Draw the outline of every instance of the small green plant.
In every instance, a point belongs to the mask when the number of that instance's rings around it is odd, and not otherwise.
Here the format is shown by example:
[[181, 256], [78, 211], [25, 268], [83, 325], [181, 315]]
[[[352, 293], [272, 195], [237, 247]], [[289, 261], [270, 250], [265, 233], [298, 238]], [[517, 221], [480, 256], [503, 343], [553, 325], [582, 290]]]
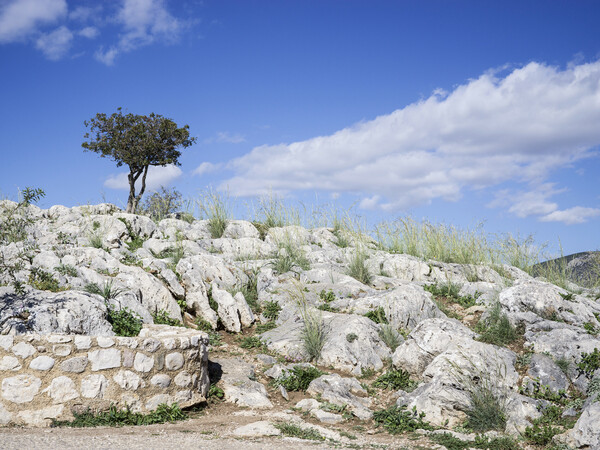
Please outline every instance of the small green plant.
[[126, 307], [118, 310], [112, 306], [107, 304], [107, 320], [112, 326], [113, 332], [118, 336], [133, 337], [138, 336], [143, 324], [142, 318], [137, 314]]
[[56, 292], [61, 291], [59, 283], [52, 275], [52, 274], [40, 268], [34, 267], [31, 270], [29, 277], [28, 282], [31, 286], [39, 290], [45, 290], [49, 291]]
[[29, 206], [37, 202], [46, 195], [42, 189], [26, 187], [20, 194], [21, 199], [15, 207], [4, 207], [0, 219], [0, 243], [5, 244], [22, 241], [27, 238], [27, 228], [36, 221], [31, 217], [29, 210]]
[[101, 234], [97, 233], [93, 233], [88, 236], [89, 244], [91, 247], [99, 249], [103, 249], [103, 237]]
[[564, 357], [560, 357], [555, 360], [556, 365], [560, 368], [563, 373], [568, 376], [569, 373], [572, 365], [571, 361], [568, 358]]
[[321, 290], [318, 297], [326, 303], [329, 303], [336, 300], [336, 298], [335, 293], [331, 290], [330, 290], [326, 292], [325, 290]]
[[208, 321], [200, 317], [196, 319], [195, 323], [197, 327], [198, 330], [204, 331], [206, 332], [213, 331], [213, 329], [212, 325]]
[[386, 409], [373, 412], [373, 419], [378, 426], [381, 425], [391, 434], [396, 434], [419, 429], [432, 430], [434, 429], [429, 423], [424, 420], [426, 414], [417, 412], [415, 407], [410, 411], [403, 407], [395, 406], [395, 405]]
[[402, 342], [403, 338], [393, 326], [388, 324], [382, 324], [378, 334], [382, 341], [390, 348], [393, 353]]
[[78, 272], [76, 268], [74, 266], [70, 265], [66, 265], [61, 263], [59, 266], [55, 267], [55, 270], [60, 274], [66, 276], [76, 277], [78, 276]]
[[275, 320], [277, 319], [282, 308], [281, 307], [276, 301], [266, 301], [263, 305], [263, 311], [262, 313], [264, 317], [268, 319]]
[[117, 409], [116, 405], [111, 405], [108, 411], [98, 412], [93, 412], [89, 410], [83, 413], [74, 413], [75, 420], [71, 421], [61, 421], [53, 420], [53, 426], [66, 427], [86, 427], [109, 426], [115, 427], [135, 425], [148, 425], [183, 420], [187, 418], [187, 414], [175, 403], [170, 406], [164, 403], [158, 405], [157, 409], [147, 414], [137, 413], [132, 412], [129, 408], [121, 410]]
[[311, 366], [295, 366], [290, 370], [285, 372], [282, 376], [275, 380], [275, 386], [283, 386], [288, 391], [305, 391], [313, 380], [324, 374], [325, 373], [316, 368]]
[[125, 292], [125, 289], [113, 287], [113, 280], [105, 281], [101, 287], [96, 283], [90, 283], [85, 285], [84, 288], [85, 291], [92, 294], [96, 294], [102, 296], [106, 301], [117, 298], [120, 295]]
[[589, 322], [585, 322], [583, 326], [586, 331], [591, 335], [595, 336], [599, 334], [597, 333], [600, 333], [600, 329], [596, 327], [593, 323]]
[[600, 369], [600, 349], [595, 347], [592, 353], [585, 353], [585, 352], [581, 354], [581, 360], [577, 366], [580, 372], [580, 373], [584, 373], [587, 377], [592, 377], [596, 370]]
[[256, 348], [260, 349], [265, 347], [265, 344], [261, 341], [259, 337], [255, 336], [246, 336], [241, 339], [239, 344], [241, 348], [248, 349]]
[[318, 310], [329, 312], [336, 312], [340, 311], [336, 308], [326, 303], [319, 305], [317, 307]]
[[459, 294], [461, 287], [460, 285], [448, 281], [447, 283], [426, 285], [422, 287], [436, 298], [445, 298], [459, 304], [464, 308], [468, 308], [476, 304], [476, 298], [471, 296], [460, 296]]
[[474, 441], [465, 441], [461, 440], [449, 433], [442, 433], [440, 434], [433, 434], [429, 435], [429, 438], [436, 443], [443, 446], [448, 450], [465, 450], [474, 449], [497, 450], [513, 450], [519, 448], [517, 442], [512, 438], [507, 436], [497, 437], [490, 437], [483, 435], [477, 435]]
[[173, 326], [183, 326], [181, 322], [176, 319], [172, 319], [167, 310], [161, 309], [152, 314], [153, 319], [155, 324], [163, 324]]
[[300, 269], [305, 271], [310, 269], [310, 262], [302, 250], [298, 246], [293, 243], [291, 239], [288, 239], [279, 243], [279, 250], [275, 255], [272, 263], [273, 269], [276, 273], [281, 274]]
[[366, 263], [366, 261], [368, 258], [366, 254], [363, 250], [356, 250], [353, 256], [350, 260], [348, 267], [348, 275], [354, 278], [358, 281], [366, 285], [370, 284], [372, 280], [372, 275]]
[[181, 193], [174, 188], [169, 189], [161, 186], [159, 190], [147, 197], [143, 203], [138, 205], [138, 209], [136, 212], [147, 216], [157, 223], [171, 215], [181, 210], [183, 206], [182, 196]]
[[257, 324], [255, 329], [256, 333], [261, 334], [265, 332], [273, 329], [277, 327], [276, 323], [273, 321], [267, 321], [269, 322]]
[[562, 389], [558, 390], [558, 392], [553, 391], [549, 386], [541, 384], [541, 382], [537, 379], [533, 379], [530, 387], [526, 386], [521, 386], [519, 390], [521, 394], [537, 399], [541, 399], [562, 405], [565, 405], [568, 401], [568, 397], [566, 391]]
[[231, 208], [230, 207], [229, 198], [228, 194], [218, 194], [211, 190], [209, 190], [202, 196], [204, 197], [196, 202], [202, 215], [208, 219], [208, 228], [212, 238], [215, 239], [222, 237], [229, 221]]
[[346, 335], [346, 338], [347, 342], [351, 343], [358, 339], [358, 335], [354, 333], [350, 333]]
[[325, 439], [317, 430], [309, 428], [303, 428], [295, 424], [291, 423], [275, 423], [274, 426], [281, 431], [282, 435], [290, 437], [295, 437], [301, 439], [319, 441], [324, 441]]
[[477, 330], [480, 334], [479, 341], [501, 346], [509, 344], [517, 339], [518, 335], [516, 329], [511, 324], [506, 314], [501, 313], [501, 307], [499, 303], [496, 303], [490, 312], [486, 320], [480, 321], [477, 326]]
[[375, 309], [368, 312], [364, 315], [366, 317], [378, 324], [388, 324], [388, 320], [386, 316], [384, 308], [380, 306]]
[[390, 370], [376, 379], [371, 386], [378, 388], [392, 390], [403, 390], [409, 392], [413, 391], [419, 383], [410, 379], [410, 374], [402, 369], [398, 370]]
[[310, 361], [317, 360], [320, 358], [322, 350], [325, 344], [328, 333], [328, 331], [322, 317], [317, 313], [309, 310], [306, 307], [302, 315], [303, 315], [303, 326], [300, 334], [304, 349], [308, 356]]
[[223, 389], [215, 384], [211, 384], [208, 391], [207, 396], [208, 399], [216, 399], [221, 400], [223, 399], [225, 395]]
[[258, 290], [257, 286], [258, 282], [258, 277], [259, 269], [256, 270], [250, 270], [245, 272], [247, 279], [243, 282], [239, 282], [230, 292], [233, 297], [237, 292], [241, 292], [252, 311], [256, 313], [261, 313], [261, 306], [258, 300]]
[[596, 376], [589, 382], [586, 393], [587, 393], [587, 396], [591, 398], [595, 398], [596, 399], [592, 401], [600, 401], [600, 376]]
[[485, 383], [471, 390], [470, 395], [471, 404], [466, 412], [467, 416], [467, 420], [465, 427], [477, 432], [483, 432], [491, 430], [496, 430], [503, 431], [506, 426], [506, 415], [505, 406], [495, 391]]

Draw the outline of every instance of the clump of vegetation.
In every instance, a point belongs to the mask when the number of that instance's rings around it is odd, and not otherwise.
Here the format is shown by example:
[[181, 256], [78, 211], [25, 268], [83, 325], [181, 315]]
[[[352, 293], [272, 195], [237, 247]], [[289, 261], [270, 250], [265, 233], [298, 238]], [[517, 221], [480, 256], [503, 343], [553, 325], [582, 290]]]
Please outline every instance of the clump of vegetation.
[[198, 208], [202, 216], [208, 219], [208, 228], [212, 238], [215, 239], [222, 237], [227, 226], [231, 215], [231, 209], [228, 194], [219, 194], [209, 189], [197, 203]]
[[173, 214], [182, 210], [183, 207], [182, 194], [174, 188], [166, 188], [162, 185], [159, 190], [153, 193], [145, 199], [144, 203], [139, 205], [137, 213], [145, 215], [149, 217], [155, 222], [157, 223]]
[[269, 322], [257, 324], [255, 330], [258, 334], [260, 334], [273, 329], [277, 326], [275, 322], [273, 321], [267, 321]]
[[27, 187], [20, 193], [21, 199], [15, 207], [3, 207], [2, 214], [0, 218], [0, 244], [6, 244], [23, 241], [27, 238], [27, 228], [34, 223], [34, 219], [29, 215], [29, 206], [37, 202], [46, 195], [43, 189]]
[[155, 324], [161, 324], [173, 326], [184, 326], [180, 321], [176, 319], [172, 319], [167, 310], [161, 309], [152, 314], [153, 319]]
[[300, 334], [303, 344], [304, 349], [308, 356], [310, 361], [317, 360], [320, 358], [322, 350], [325, 344], [328, 333], [328, 331], [322, 318], [318, 313], [311, 311], [306, 308], [303, 313], [303, 327]]
[[275, 423], [274, 426], [281, 431], [282, 435], [290, 437], [295, 437], [301, 439], [319, 441], [324, 441], [325, 439], [317, 430], [309, 428], [303, 428], [295, 424], [289, 423]]
[[335, 293], [331, 290], [330, 290], [326, 292], [325, 290], [321, 290], [319, 294], [319, 298], [326, 303], [329, 303], [335, 301], [336, 299]]
[[142, 318], [137, 314], [126, 307], [117, 310], [115, 307], [107, 304], [107, 320], [112, 326], [113, 332], [118, 336], [133, 337], [138, 336], [143, 324]]
[[595, 348], [592, 353], [585, 353], [585, 352], [581, 354], [581, 360], [577, 366], [580, 372], [580, 373], [584, 373], [587, 377], [592, 377], [596, 370], [600, 368], [600, 348]]
[[448, 282], [449, 283], [425, 285], [423, 288], [437, 298], [445, 298], [459, 304], [464, 308], [468, 308], [476, 304], [476, 298], [469, 296], [460, 296], [459, 294], [461, 287], [460, 285], [454, 283]]
[[28, 280], [28, 283], [33, 287], [39, 290], [46, 290], [48, 291], [57, 292], [61, 290], [58, 280], [55, 279], [52, 274], [40, 268], [34, 267], [31, 270]]
[[271, 320], [275, 320], [277, 319], [282, 308], [277, 301], [265, 301], [262, 308], [262, 313], [264, 317]]
[[258, 348], [263, 348], [266, 346], [265, 345], [258, 336], [246, 336], [246, 337], [242, 337], [239, 344], [241, 348], [247, 349]]
[[207, 399], [216, 399], [220, 400], [224, 399], [225, 394], [222, 388], [218, 386], [215, 384], [211, 384], [209, 388], [209, 390], [207, 394]]
[[125, 289], [119, 288], [113, 286], [113, 280], [105, 281], [102, 286], [101, 286], [96, 283], [89, 283], [84, 286], [85, 291], [92, 294], [96, 294], [102, 296], [106, 301], [117, 298], [120, 295], [125, 292]]
[[349, 262], [348, 269], [348, 275], [354, 278], [358, 281], [366, 285], [370, 284], [372, 280], [372, 275], [366, 263], [368, 257], [364, 250], [359, 250], [357, 249], [352, 257]]
[[441, 434], [433, 434], [429, 435], [430, 439], [438, 444], [443, 446], [448, 450], [465, 450], [474, 449], [497, 450], [513, 450], [519, 447], [513, 438], [506, 436], [490, 438], [484, 435], [477, 435], [473, 441], [464, 441], [455, 437], [449, 433], [443, 433]]
[[273, 269], [276, 273], [281, 274], [300, 269], [305, 271], [310, 269], [310, 262], [302, 250], [289, 239], [279, 244], [279, 250], [276, 254], [272, 263]]
[[88, 237], [89, 243], [90, 246], [94, 248], [100, 249], [104, 249], [103, 240], [103, 236], [99, 233], [97, 232], [93, 232], [95, 233], [90, 233]]
[[517, 331], [511, 324], [506, 314], [502, 314], [500, 304], [496, 303], [485, 320], [480, 321], [477, 326], [477, 330], [480, 334], [479, 341], [501, 346], [509, 344], [517, 339], [518, 335]]
[[93, 412], [89, 410], [83, 413], [73, 413], [75, 419], [72, 421], [58, 421], [53, 419], [53, 426], [62, 427], [86, 427], [109, 426], [116, 427], [136, 425], [147, 425], [179, 421], [187, 418], [187, 414], [181, 410], [177, 403], [174, 403], [170, 406], [164, 403], [158, 405], [156, 410], [146, 414], [132, 412], [129, 407], [120, 411], [115, 405], [111, 405], [108, 411], [98, 412]]
[[541, 383], [538, 379], [534, 379], [530, 387], [525, 386], [521, 386], [519, 390], [521, 394], [537, 399], [541, 399], [549, 401], [555, 403], [559, 404], [564, 405], [568, 402], [568, 396], [565, 390], [561, 389], [556, 392], [552, 390], [549, 386], [541, 384]]
[[410, 412], [405, 408], [394, 405], [386, 409], [373, 412], [373, 419], [377, 425], [383, 426], [390, 434], [397, 434], [409, 431], [414, 431], [418, 429], [432, 430], [435, 428], [424, 420], [425, 416], [425, 413], [417, 413], [415, 406]]
[[325, 373], [316, 368], [311, 366], [295, 366], [290, 370], [285, 372], [282, 376], [275, 380], [275, 386], [283, 386], [288, 391], [306, 391], [310, 383]]
[[233, 297], [236, 293], [241, 292], [252, 311], [256, 313], [261, 313], [261, 307], [258, 301], [258, 290], [257, 286], [258, 282], [258, 274], [259, 270], [246, 271], [247, 279], [243, 282], [239, 282], [230, 292]]
[[526, 441], [532, 444], [543, 446], [550, 444], [554, 435], [561, 433], [566, 429], [572, 428], [575, 418], [570, 417], [566, 418], [562, 418], [563, 408], [554, 405], [550, 405], [543, 410], [542, 416], [532, 421], [532, 426], [526, 428], [524, 435]]
[[76, 268], [74, 266], [70, 265], [66, 265], [61, 263], [59, 266], [55, 267], [55, 270], [60, 274], [64, 276], [78, 277], [78, 272]]
[[350, 333], [346, 335], [346, 338], [347, 342], [351, 343], [358, 339], [358, 335], [355, 333]]
[[401, 343], [402, 343], [403, 339], [399, 332], [390, 324], [382, 324], [378, 334], [382, 341], [394, 352]]
[[380, 306], [375, 309], [370, 311], [363, 315], [378, 324], [388, 324], [388, 320], [386, 316], [384, 308]]
[[270, 228], [278, 227], [282, 227], [290, 225], [300, 225], [300, 218], [298, 212], [291, 208], [287, 208], [280, 197], [271, 194], [264, 196], [259, 199], [258, 209], [254, 212], [254, 222], [255, 226], [258, 224], [257, 228], [263, 240]]
[[372, 386], [377, 388], [393, 390], [399, 390], [401, 389], [405, 391], [410, 392], [416, 388], [419, 383], [410, 379], [410, 374], [402, 369], [398, 370], [390, 370], [376, 379]]
[[483, 432], [491, 430], [496, 430], [503, 431], [506, 426], [506, 415], [505, 406], [500, 397], [491, 387], [485, 384], [478, 386], [471, 390], [470, 395], [471, 404], [466, 412], [467, 416], [467, 420], [465, 427], [477, 432]]

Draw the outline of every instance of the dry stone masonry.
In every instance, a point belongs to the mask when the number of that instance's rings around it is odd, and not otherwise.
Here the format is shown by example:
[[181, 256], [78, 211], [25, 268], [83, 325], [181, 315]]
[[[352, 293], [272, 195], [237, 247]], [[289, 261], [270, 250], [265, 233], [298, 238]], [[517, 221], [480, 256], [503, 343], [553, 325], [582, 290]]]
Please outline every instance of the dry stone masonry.
[[145, 412], [153, 410], [161, 403], [171, 404], [177, 402], [182, 408], [205, 401], [209, 384], [207, 367], [208, 355], [208, 337], [205, 333], [194, 330], [163, 325], [146, 325], [137, 337], [65, 335], [41, 335], [37, 334], [0, 336], [0, 425], [48, 426], [52, 419], [64, 420], [73, 418], [73, 412], [102, 409], [112, 404], [135, 411]]

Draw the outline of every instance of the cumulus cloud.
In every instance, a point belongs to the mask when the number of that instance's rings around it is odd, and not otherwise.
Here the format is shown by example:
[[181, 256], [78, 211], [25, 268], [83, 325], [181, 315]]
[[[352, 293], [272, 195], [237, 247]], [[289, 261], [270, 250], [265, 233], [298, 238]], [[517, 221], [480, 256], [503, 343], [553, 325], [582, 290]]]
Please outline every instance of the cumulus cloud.
[[124, 31], [116, 45], [109, 47], [106, 51], [99, 49], [95, 55], [96, 59], [104, 64], [111, 65], [119, 54], [129, 52], [143, 46], [159, 41], [170, 43], [177, 39], [182, 28], [182, 22], [170, 14], [167, 10], [163, 0], [123, 0], [116, 16], [116, 21], [123, 26]]
[[220, 168], [222, 164], [215, 164], [208, 162], [203, 162], [191, 173], [194, 175], [199, 175], [199, 176], [204, 174], [213, 172]]
[[575, 207], [563, 210], [557, 210], [540, 218], [543, 222], [562, 222], [568, 225], [574, 224], [578, 224], [586, 222], [588, 218], [598, 216], [600, 215], [600, 209], [577, 206]]
[[20, 40], [35, 32], [39, 25], [54, 22], [66, 14], [67, 10], [67, 5], [66, 0], [12, 0], [0, 5], [0, 43], [6, 43]]
[[73, 38], [73, 34], [66, 26], [62, 26], [51, 32], [42, 34], [36, 41], [36, 48], [42, 51], [47, 58], [54, 61], [61, 59], [68, 51], [70, 49]]
[[82, 29], [78, 32], [78, 34], [89, 39], [93, 39], [97, 37], [99, 33], [99, 32], [97, 28], [92, 26], [89, 26]]
[[[552, 171], [585, 158], [595, 156], [592, 150], [600, 141], [600, 61], [586, 64], [573, 64], [564, 69], [534, 62], [506, 73], [490, 71], [448, 92], [437, 90], [428, 98], [372, 120], [359, 123], [329, 135], [294, 143], [256, 147], [250, 153], [230, 161], [229, 166], [236, 174], [222, 184], [234, 195], [262, 195], [272, 190], [282, 194], [295, 190], [323, 190], [333, 192], [362, 192], [363, 207], [393, 210], [427, 204], [436, 198], [456, 202], [466, 189], [489, 188], [508, 181], [543, 187]], [[546, 200], [552, 194], [542, 190], [514, 206], [512, 212], [518, 215], [546, 215], [557, 211], [558, 206]]]
[[[173, 181], [181, 176], [182, 172], [180, 168], [174, 165], [168, 165], [166, 166], [150, 166], [147, 174], [146, 185], [147, 190], [155, 190], [163, 186], [167, 186]], [[105, 188], [118, 189], [129, 190], [129, 186], [127, 172], [123, 172], [118, 174], [109, 176], [104, 183]], [[141, 188], [141, 176], [136, 183], [136, 189]]]

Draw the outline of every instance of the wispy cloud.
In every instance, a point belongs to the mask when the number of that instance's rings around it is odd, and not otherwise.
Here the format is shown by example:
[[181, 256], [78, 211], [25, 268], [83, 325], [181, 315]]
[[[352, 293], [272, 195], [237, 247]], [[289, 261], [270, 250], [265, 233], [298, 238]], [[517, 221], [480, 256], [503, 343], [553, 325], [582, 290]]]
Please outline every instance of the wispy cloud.
[[246, 140], [244, 136], [238, 133], [221, 132], [217, 132], [216, 136], [204, 140], [204, 143], [208, 144], [217, 142], [218, 143], [226, 143], [237, 144], [245, 142]]
[[558, 210], [551, 212], [551, 213], [541, 217], [540, 220], [546, 222], [561, 222], [568, 225], [584, 223], [591, 217], [595, 217], [600, 215], [600, 209], [577, 206], [563, 210]]
[[213, 172], [219, 169], [222, 165], [223, 164], [215, 164], [208, 162], [203, 162], [191, 173], [194, 175], [198, 175], [200, 176], [204, 174]]
[[[533, 62], [509, 72], [490, 71], [446, 93], [438, 90], [428, 98], [372, 120], [360, 123], [332, 134], [289, 144], [256, 147], [250, 153], [229, 162], [236, 175], [222, 183], [235, 195], [262, 195], [272, 190], [281, 193], [297, 190], [323, 190], [333, 192], [362, 192], [362, 207], [392, 210], [427, 204], [436, 198], [456, 202], [466, 189], [490, 188], [505, 182], [515, 182], [533, 186], [543, 186], [554, 170], [594, 155], [592, 148], [600, 143], [600, 61], [587, 64], [571, 65], [564, 69]], [[558, 211], [558, 205], [547, 200], [551, 193], [539, 191], [512, 208], [513, 213], [522, 216], [533, 214], [541, 217]]]
[[123, 0], [115, 19], [124, 28], [118, 43], [109, 47], [105, 50], [101, 48], [95, 54], [96, 59], [105, 64], [109, 65], [113, 64], [116, 57], [121, 54], [132, 51], [138, 48], [158, 41], [169, 43], [176, 41], [183, 27], [182, 22], [169, 13], [163, 0]]
[[44, 24], [53, 23], [68, 13], [66, 0], [15, 0], [6, 2], [0, 2], [0, 43], [7, 43], [22, 40], [36, 31], [39, 25]]
[[[146, 186], [148, 190], [154, 190], [159, 188], [162, 186], [167, 186], [182, 175], [182, 172], [180, 168], [174, 165], [169, 165], [165, 166], [150, 166], [148, 172], [146, 182]], [[128, 190], [129, 186], [127, 174], [125, 171], [121, 173], [109, 176], [104, 182], [104, 186], [111, 189]], [[141, 176], [136, 183], [136, 189], [141, 188]]]
[[66, 26], [62, 26], [49, 33], [43, 33], [36, 41], [36, 48], [42, 51], [47, 58], [53, 61], [56, 61], [62, 58], [69, 50], [71, 46], [73, 38], [73, 34]]
[[78, 34], [89, 39], [94, 39], [98, 36], [99, 32], [98, 28], [91, 26], [89, 26], [82, 29], [78, 32]]

